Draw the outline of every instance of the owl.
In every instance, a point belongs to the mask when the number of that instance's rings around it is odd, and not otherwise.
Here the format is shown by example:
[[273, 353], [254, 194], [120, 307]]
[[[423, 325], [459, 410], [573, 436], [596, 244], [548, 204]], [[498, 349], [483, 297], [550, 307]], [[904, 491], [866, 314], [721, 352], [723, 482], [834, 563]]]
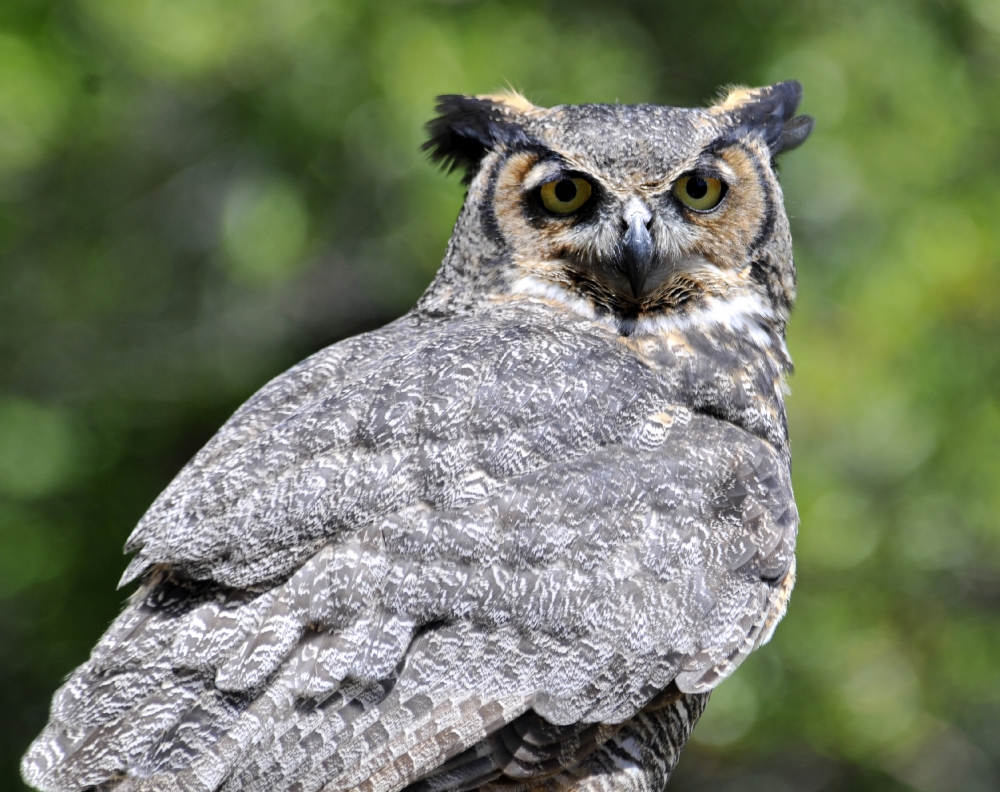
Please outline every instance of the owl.
[[24, 780], [41, 791], [284, 792], [498, 790], [662, 790], [713, 689], [774, 632], [793, 586], [797, 523], [782, 384], [791, 364], [783, 337], [796, 291], [791, 239], [774, 162], [810, 134], [813, 119], [796, 113], [802, 86], [786, 82], [759, 89], [736, 89], [707, 110], [647, 105], [535, 106], [518, 94], [441, 97], [426, 148], [441, 164], [464, 170], [467, 195], [438, 275], [412, 311], [385, 328], [337, 343], [276, 378], [243, 405], [154, 502], [125, 545], [134, 556], [121, 581], [139, 588], [90, 655], [53, 697], [49, 723], [22, 761]]

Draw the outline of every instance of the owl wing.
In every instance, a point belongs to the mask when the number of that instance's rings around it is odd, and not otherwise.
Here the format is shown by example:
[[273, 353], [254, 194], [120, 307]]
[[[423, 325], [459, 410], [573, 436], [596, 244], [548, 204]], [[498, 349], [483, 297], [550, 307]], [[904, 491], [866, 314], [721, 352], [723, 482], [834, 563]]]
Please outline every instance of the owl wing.
[[672, 684], [683, 694], [707, 691], [731, 671], [774, 624], [790, 582], [797, 518], [785, 459], [765, 441], [724, 421], [692, 411], [617, 339], [587, 323], [553, 322], [542, 310], [507, 305], [489, 314], [443, 320], [412, 317], [323, 351], [268, 385], [239, 411], [154, 503], [128, 542], [137, 554], [126, 576], [144, 579], [131, 603], [53, 700], [50, 723], [23, 761], [24, 778], [44, 791], [88, 788], [214, 790], [401, 789], [531, 712], [579, 740], [589, 724], [620, 725]]

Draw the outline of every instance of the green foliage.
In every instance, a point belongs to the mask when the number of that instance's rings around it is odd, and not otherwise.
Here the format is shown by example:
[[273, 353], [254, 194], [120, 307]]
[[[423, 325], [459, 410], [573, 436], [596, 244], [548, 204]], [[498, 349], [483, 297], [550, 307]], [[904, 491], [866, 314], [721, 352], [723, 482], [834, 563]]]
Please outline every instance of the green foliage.
[[798, 78], [805, 84], [804, 110], [819, 118], [814, 138], [781, 164], [795, 234], [801, 297], [788, 341], [798, 366], [790, 399], [796, 485], [802, 516], [798, 588], [776, 638], [719, 689], [672, 788], [680, 790], [989, 790], [1000, 784], [1000, 229], [1000, 5], [995, 0], [654, 2], [467, 2], [322, 0], [5, 0], [0, 10], [0, 486], [0, 789], [20, 789], [16, 760], [44, 721], [49, 696], [120, 608], [121, 544], [148, 503], [241, 400], [288, 365], [326, 343], [390, 319], [412, 304], [437, 267], [462, 197], [459, 184], [436, 173], [418, 148], [437, 93], [493, 91], [509, 82], [539, 103], [594, 101], [703, 103], [721, 84]]

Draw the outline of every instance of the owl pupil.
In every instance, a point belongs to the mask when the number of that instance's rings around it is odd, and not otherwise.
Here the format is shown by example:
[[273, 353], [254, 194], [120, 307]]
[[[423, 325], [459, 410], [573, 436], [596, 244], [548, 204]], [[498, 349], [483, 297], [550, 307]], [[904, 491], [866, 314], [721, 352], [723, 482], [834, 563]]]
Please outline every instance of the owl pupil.
[[708, 193], [708, 184], [704, 179], [697, 177], [691, 177], [687, 182], [685, 190], [689, 196], [694, 199], [701, 199]]
[[563, 203], [569, 203], [577, 196], [577, 188], [573, 181], [565, 179], [558, 182], [555, 187], [555, 195], [558, 200]]

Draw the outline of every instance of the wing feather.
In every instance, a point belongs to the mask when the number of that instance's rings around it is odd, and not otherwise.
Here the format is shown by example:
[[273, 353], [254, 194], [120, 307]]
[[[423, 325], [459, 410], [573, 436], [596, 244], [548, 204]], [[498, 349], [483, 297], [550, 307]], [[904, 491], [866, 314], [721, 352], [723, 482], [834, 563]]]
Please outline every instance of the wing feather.
[[[144, 576], [140, 593], [54, 700], [51, 724], [24, 759], [24, 778], [42, 790], [73, 790], [104, 784], [123, 790], [396, 790], [427, 777], [426, 790], [496, 780], [498, 773], [620, 772], [630, 762], [628, 729], [685, 729], [708, 692], [769, 635], [787, 600], [797, 522], [785, 452], [737, 426], [694, 410], [684, 399], [692, 372], [657, 372], [608, 334], [585, 322], [555, 326], [510, 305], [493, 315], [435, 321], [409, 319], [319, 354], [270, 384], [244, 406], [155, 502], [128, 542], [137, 555], [128, 573]], [[498, 733], [524, 714], [570, 730], [560, 751], [506, 745]], [[669, 714], [649, 715], [644, 708], [672, 683], [686, 695]]]

